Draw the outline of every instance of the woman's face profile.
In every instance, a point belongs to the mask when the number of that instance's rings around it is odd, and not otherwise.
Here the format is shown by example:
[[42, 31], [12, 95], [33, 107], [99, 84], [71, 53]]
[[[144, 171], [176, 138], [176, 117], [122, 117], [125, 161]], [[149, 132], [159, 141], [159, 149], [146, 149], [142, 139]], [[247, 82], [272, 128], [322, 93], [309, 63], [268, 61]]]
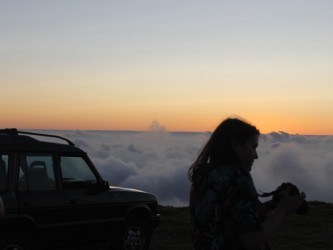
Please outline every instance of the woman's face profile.
[[251, 171], [254, 160], [258, 158], [257, 149], [258, 145], [258, 141], [259, 135], [254, 135], [248, 139], [245, 143], [241, 144], [237, 143], [234, 145], [234, 149], [240, 163], [246, 170], [250, 172]]

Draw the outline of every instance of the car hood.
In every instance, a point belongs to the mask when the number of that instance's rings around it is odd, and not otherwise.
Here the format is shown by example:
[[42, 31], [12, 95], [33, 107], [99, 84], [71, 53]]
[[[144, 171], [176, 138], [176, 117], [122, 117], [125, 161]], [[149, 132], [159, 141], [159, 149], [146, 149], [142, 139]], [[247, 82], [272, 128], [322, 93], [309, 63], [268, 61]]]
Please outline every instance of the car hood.
[[109, 189], [112, 190], [116, 191], [131, 192], [135, 192], [144, 193], [148, 193], [146, 192], [138, 189], [126, 188], [127, 187], [112, 186], [110, 184]]
[[109, 191], [114, 202], [123, 202], [134, 201], [138, 202], [147, 201], [156, 201], [156, 196], [150, 193], [141, 190], [129, 188], [114, 186], [109, 186]]

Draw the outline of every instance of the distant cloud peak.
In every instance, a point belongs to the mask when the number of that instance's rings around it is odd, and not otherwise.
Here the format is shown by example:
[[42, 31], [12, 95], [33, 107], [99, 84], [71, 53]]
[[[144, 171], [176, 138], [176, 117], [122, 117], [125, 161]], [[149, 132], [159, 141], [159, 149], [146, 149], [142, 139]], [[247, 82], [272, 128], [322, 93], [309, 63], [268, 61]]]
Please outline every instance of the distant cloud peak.
[[166, 127], [160, 124], [157, 120], [153, 120], [149, 127], [149, 130], [155, 132], [162, 132], [166, 131]]

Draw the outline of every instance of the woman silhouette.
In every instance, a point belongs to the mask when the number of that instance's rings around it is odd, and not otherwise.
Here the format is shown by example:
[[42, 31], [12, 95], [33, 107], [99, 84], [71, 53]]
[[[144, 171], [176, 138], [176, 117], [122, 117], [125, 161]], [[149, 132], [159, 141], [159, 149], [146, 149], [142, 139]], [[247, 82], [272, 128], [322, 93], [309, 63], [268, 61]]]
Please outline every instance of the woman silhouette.
[[275, 209], [269, 212], [265, 205], [259, 201], [257, 192], [250, 174], [253, 162], [258, 158], [257, 151], [259, 131], [256, 127], [238, 118], [228, 118], [217, 127], [189, 170], [189, 178], [192, 184], [190, 195], [190, 209], [192, 236], [195, 249], [201, 250], [222, 249], [269, 249], [268, 242], [269, 238], [278, 225], [282, 222], [285, 216], [296, 210], [302, 203], [304, 199], [303, 195], [290, 196], [288, 189], [282, 192], [282, 197]]

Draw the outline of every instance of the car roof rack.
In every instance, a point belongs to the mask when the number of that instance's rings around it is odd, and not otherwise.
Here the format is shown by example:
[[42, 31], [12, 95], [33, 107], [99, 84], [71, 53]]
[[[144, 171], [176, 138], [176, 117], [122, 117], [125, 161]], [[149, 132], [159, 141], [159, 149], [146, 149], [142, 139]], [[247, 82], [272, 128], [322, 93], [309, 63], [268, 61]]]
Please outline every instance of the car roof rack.
[[75, 146], [75, 144], [73, 142], [66, 138], [60, 136], [47, 134], [41, 133], [29, 132], [17, 130], [16, 128], [8, 128], [4, 129], [0, 129], [0, 133], [3, 133], [13, 135], [24, 134], [28, 135], [32, 135], [48, 137], [57, 138], [65, 141], [71, 146]]

